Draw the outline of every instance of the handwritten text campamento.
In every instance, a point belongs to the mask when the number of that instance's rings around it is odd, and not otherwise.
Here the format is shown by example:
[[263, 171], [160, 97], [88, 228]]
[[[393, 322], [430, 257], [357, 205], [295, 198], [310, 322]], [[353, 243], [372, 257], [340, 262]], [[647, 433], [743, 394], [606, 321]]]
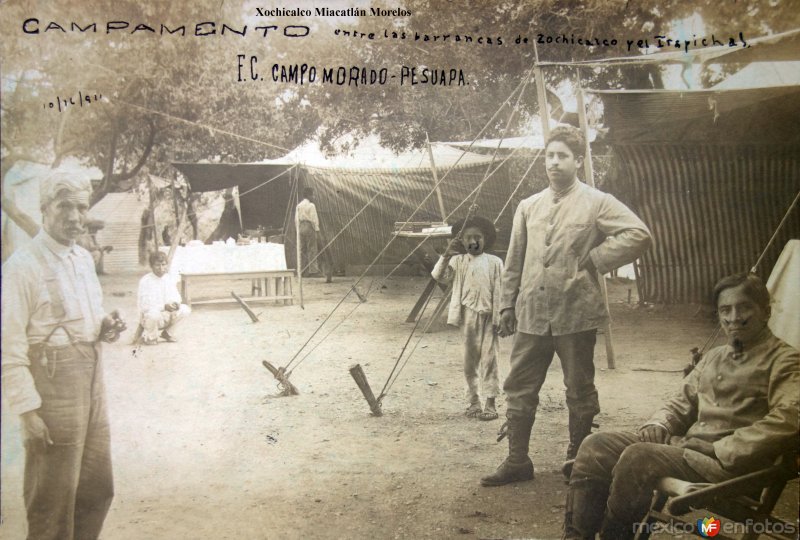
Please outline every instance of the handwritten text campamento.
[[[333, 33], [336, 37], [363, 40], [386, 40], [431, 45], [450, 43], [502, 46], [507, 43], [521, 46], [537, 44], [542, 45], [541, 51], [546, 51], [547, 47], [584, 47], [596, 50], [607, 48], [626, 47], [627, 51], [659, 49], [670, 49], [685, 50], [718, 46], [739, 47], [750, 47], [742, 31], [732, 35], [712, 34], [708, 36], [681, 38], [665, 35], [657, 35], [640, 38], [621, 38], [617, 36], [591, 36], [573, 33], [569, 34], [557, 34], [537, 33], [531, 36], [518, 35], [507, 38], [499, 34], [474, 35], [456, 32], [434, 33], [424, 33], [408, 30], [358, 30], [335, 28]], [[266, 38], [278, 35], [288, 38], [305, 38], [311, 34], [311, 27], [300, 24], [277, 25], [273, 24], [250, 26], [245, 24], [238, 26], [216, 21], [204, 21], [188, 24], [172, 24], [118, 20], [109, 20], [104, 22], [44, 21], [33, 16], [22, 21], [21, 29], [23, 33], [33, 36], [98, 33], [117, 35], [179, 37], [245, 37], [249, 35]]]

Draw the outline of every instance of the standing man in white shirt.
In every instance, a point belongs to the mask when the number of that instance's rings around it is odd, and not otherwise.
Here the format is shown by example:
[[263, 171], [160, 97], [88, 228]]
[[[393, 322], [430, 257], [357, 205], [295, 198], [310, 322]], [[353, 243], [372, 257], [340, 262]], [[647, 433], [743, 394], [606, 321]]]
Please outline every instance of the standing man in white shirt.
[[152, 271], [141, 278], [138, 289], [138, 308], [143, 332], [142, 337], [145, 345], [153, 345], [157, 344], [159, 336], [168, 342], [176, 342], [174, 331], [178, 323], [191, 313], [191, 307], [182, 303], [174, 278], [167, 273], [168, 267], [167, 255], [162, 252], [158, 251], [150, 254], [149, 261]]
[[305, 188], [303, 191], [303, 200], [296, 206], [296, 224], [299, 230], [300, 244], [298, 248], [301, 252], [301, 270], [303, 276], [311, 276], [320, 274], [319, 266], [316, 260], [318, 252], [317, 239], [320, 229], [319, 221], [315, 205], [313, 202], [313, 188]]
[[113, 497], [113, 480], [110, 447], [110, 435], [103, 378], [101, 341], [115, 341], [126, 326], [116, 311], [107, 315], [102, 306], [102, 293], [91, 254], [75, 242], [84, 232], [92, 187], [89, 180], [74, 173], [54, 172], [41, 182], [40, 198], [44, 227], [30, 243], [13, 254], [2, 267], [2, 392], [12, 412], [20, 415], [22, 436], [25, 449], [24, 495], [28, 524], [28, 539], [94, 539], [98, 537]]
[[529, 441], [539, 400], [538, 396], [555, 353], [559, 356], [563, 370], [569, 419], [569, 442], [565, 475], [582, 441], [590, 432], [593, 418], [600, 410], [595, 384], [593, 358], [597, 329], [605, 324], [607, 315], [598, 280], [598, 272], [604, 273], [635, 260], [650, 246], [651, 238], [648, 228], [633, 212], [611, 195], [595, 189], [579, 181], [576, 175], [584, 160], [585, 142], [581, 132], [572, 126], [559, 126], [552, 131], [546, 145], [546, 170], [549, 181], [548, 188], [522, 201], [516, 211], [502, 280], [500, 336], [514, 334], [509, 373], [504, 385], [507, 408], [509, 455], [494, 473], [481, 479], [483, 486], [495, 486], [532, 479], [535, 470], [528, 455]]

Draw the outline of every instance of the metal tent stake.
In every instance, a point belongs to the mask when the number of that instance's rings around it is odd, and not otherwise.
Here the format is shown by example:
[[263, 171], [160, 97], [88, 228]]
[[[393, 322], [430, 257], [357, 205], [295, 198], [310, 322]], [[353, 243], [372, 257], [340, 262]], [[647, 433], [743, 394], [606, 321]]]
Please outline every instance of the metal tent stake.
[[382, 416], [381, 404], [375, 397], [368, 382], [365, 374], [360, 364], [350, 366], [349, 371], [368, 403], [373, 416]]

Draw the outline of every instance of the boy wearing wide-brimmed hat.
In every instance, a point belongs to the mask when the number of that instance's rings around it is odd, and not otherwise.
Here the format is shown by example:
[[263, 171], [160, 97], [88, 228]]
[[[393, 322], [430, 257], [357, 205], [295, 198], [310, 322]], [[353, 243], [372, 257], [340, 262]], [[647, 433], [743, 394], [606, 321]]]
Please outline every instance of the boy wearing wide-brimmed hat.
[[[498, 419], [495, 400], [500, 391], [497, 362], [500, 295], [503, 264], [501, 258], [484, 252], [493, 245], [496, 237], [496, 230], [493, 223], [485, 218], [475, 216], [460, 220], [452, 225], [453, 240], [432, 271], [432, 277], [438, 281], [452, 284], [452, 293], [447, 320], [448, 324], [462, 327], [464, 339], [464, 366], [469, 404], [465, 416], [484, 420]], [[485, 407], [481, 406], [480, 393], [485, 397]], [[464, 254], [458, 247], [463, 247]]]

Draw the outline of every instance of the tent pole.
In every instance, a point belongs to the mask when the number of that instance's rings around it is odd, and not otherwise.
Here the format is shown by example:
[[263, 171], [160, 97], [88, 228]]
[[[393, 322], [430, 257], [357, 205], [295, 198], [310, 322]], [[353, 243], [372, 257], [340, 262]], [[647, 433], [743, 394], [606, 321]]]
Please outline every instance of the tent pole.
[[540, 108], [539, 112], [542, 125], [543, 140], [546, 142], [549, 138], [550, 129], [549, 124], [549, 113], [546, 95], [546, 90], [543, 76], [543, 72], [539, 64], [538, 48], [536, 46], [536, 41], [534, 40], [535, 64], [533, 68], [537, 91], [537, 97]]
[[[588, 183], [593, 187], [595, 187], [588, 123], [586, 112], [584, 91], [581, 82], [580, 71], [578, 68], [577, 73], [577, 81], [578, 93], [577, 97], [578, 105], [579, 123], [585, 139], [585, 155], [584, 160], [585, 176]], [[598, 272], [598, 278], [601, 288], [605, 309], [608, 316], [607, 321], [604, 327], [604, 334], [608, 369], [615, 369], [615, 354], [613, 345], [610, 312], [606, 279], [604, 275]]]
[[155, 215], [155, 210], [156, 206], [155, 199], [156, 198], [153, 187], [152, 179], [150, 175], [148, 175], [148, 185], [149, 199], [150, 213], [151, 219], [150, 224], [152, 224], [153, 231], [153, 239], [155, 248], [155, 252], [159, 250], [159, 245], [158, 236], [159, 232], [157, 226]]
[[167, 259], [167, 266], [171, 271], [171, 265], [180, 237], [180, 231], [182, 230], [185, 220], [187, 216], [187, 212], [188, 208], [185, 206], [179, 218], [175, 237], [171, 243]]
[[426, 131], [426, 144], [432, 171], [434, 182], [435, 190], [437, 197], [440, 212], [442, 217], [442, 222], [446, 221], [447, 215], [444, 205], [441, 191], [439, 185], [438, 177], [431, 145], [428, 137], [428, 133]]
[[300, 304], [301, 309], [304, 309], [303, 289], [302, 272], [302, 265], [300, 235], [299, 226], [299, 222], [297, 214], [297, 204], [299, 204], [299, 177], [296, 168], [294, 172], [295, 182], [295, 218], [296, 240], [296, 263], [297, 273]]
[[177, 199], [176, 186], [174, 177], [170, 177], [170, 182], [172, 195], [172, 199], [174, 214], [177, 220], [180, 220], [179, 215], [179, 207]]
[[[244, 231], [242, 217], [240, 200], [239, 193], [239, 187], [238, 185], [232, 188], [231, 196], [237, 211], [241, 234], [243, 235]], [[235, 189], [235, 193], [234, 195], [233, 189]]]

